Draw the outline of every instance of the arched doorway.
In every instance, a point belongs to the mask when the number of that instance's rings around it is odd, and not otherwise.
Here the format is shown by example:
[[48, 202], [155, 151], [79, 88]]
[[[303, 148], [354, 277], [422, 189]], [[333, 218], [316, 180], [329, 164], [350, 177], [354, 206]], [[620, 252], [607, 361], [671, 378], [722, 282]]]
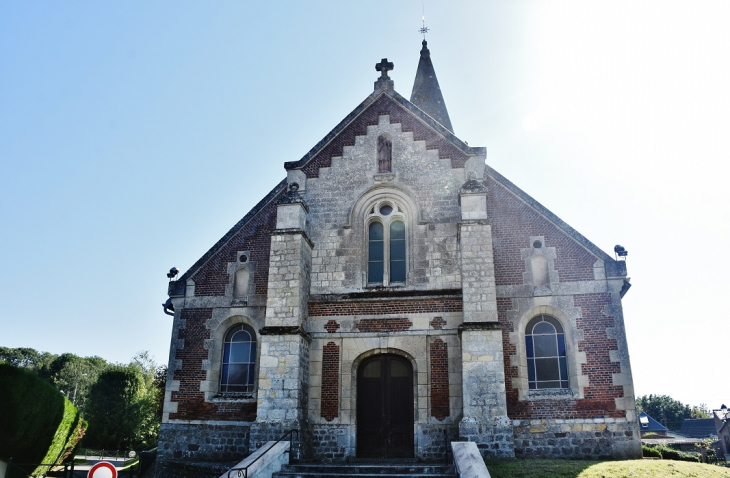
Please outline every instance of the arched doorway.
[[413, 457], [413, 417], [414, 413], [413, 396], [413, 371], [411, 363], [405, 358], [396, 355], [380, 354], [365, 360], [359, 365], [357, 380], [357, 457], [378, 457], [394, 458]]

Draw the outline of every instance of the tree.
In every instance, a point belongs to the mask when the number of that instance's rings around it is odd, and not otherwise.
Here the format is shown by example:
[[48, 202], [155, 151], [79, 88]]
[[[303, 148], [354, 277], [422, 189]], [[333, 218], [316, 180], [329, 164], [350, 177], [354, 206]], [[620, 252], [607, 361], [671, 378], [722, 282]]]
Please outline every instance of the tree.
[[39, 352], [31, 348], [14, 348], [0, 347], [0, 360], [8, 363], [16, 367], [28, 369], [37, 372], [53, 360], [55, 356], [47, 352]]
[[95, 384], [91, 387], [85, 412], [89, 422], [89, 428], [84, 444], [90, 447], [117, 449], [127, 449], [150, 446], [156, 442], [159, 431], [160, 418], [157, 413], [158, 405], [158, 390], [154, 385], [154, 369], [145, 369], [133, 360], [132, 364], [126, 366], [116, 365], [102, 372]]
[[166, 378], [166, 367], [159, 367], [147, 351], [138, 352], [132, 359], [129, 365], [112, 365], [100, 357], [81, 357], [71, 353], [56, 355], [27, 348], [12, 348], [0, 347], [0, 362], [5, 361], [36, 375], [52, 385], [66, 397], [89, 419], [89, 432], [84, 441], [84, 445], [105, 448], [122, 448], [152, 445], [156, 443], [159, 430]]
[[664, 425], [670, 430], [675, 431], [681, 430], [682, 424], [685, 419], [693, 418], [693, 410], [697, 409], [696, 414], [701, 413], [701, 409], [697, 407], [692, 408], [666, 395], [649, 395], [639, 397], [636, 402], [638, 411], [643, 411]]
[[689, 418], [696, 419], [704, 419], [711, 418], [710, 410], [705, 403], [700, 403], [700, 406], [693, 406], [691, 409], [691, 417]]

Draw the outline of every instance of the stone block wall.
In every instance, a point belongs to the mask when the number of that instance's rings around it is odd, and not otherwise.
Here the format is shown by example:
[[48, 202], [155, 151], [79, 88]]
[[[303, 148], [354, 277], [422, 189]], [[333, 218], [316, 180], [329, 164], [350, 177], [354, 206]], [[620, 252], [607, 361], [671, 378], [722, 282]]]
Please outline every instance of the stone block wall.
[[331, 462], [341, 461], [350, 455], [350, 450], [352, 446], [349, 426], [345, 425], [317, 423], [311, 425], [311, 443], [313, 456], [321, 460]]
[[[453, 148], [438, 152], [429, 148], [426, 142], [417, 140], [414, 130], [404, 130], [404, 125], [397, 122], [398, 112], [386, 114], [400, 108], [394, 104], [383, 104], [387, 109], [378, 112], [367, 120], [367, 124], [351, 135], [351, 139], [317, 167], [316, 176], [308, 173], [303, 196], [310, 208], [308, 218], [310, 235], [314, 245], [312, 267], [312, 294], [344, 293], [360, 290], [367, 285], [366, 272], [367, 268], [365, 219], [369, 211], [364, 211], [370, 198], [377, 198], [378, 194], [401, 207], [405, 214], [407, 235], [408, 273], [407, 286], [420, 289], [459, 288], [460, 278], [456, 223], [460, 213], [457, 193], [464, 180], [464, 164], [468, 158]], [[377, 163], [377, 140], [383, 134], [392, 140], [392, 173], [379, 174]], [[456, 166], [444, 154], [454, 154], [461, 158]]]
[[258, 422], [298, 421], [302, 419], [302, 407], [306, 405], [306, 392], [308, 388], [309, 354], [309, 341], [298, 334], [290, 335], [263, 335], [261, 349], [261, 361], [259, 369], [258, 404]]
[[[426, 461], [441, 462], [445, 461], [449, 441], [458, 441], [459, 437], [458, 425], [454, 423], [448, 424], [426, 423], [416, 424], [415, 436], [415, 440], [419, 458]], [[444, 433], [446, 436], [448, 441], [445, 441]]]
[[309, 290], [311, 255], [311, 246], [303, 232], [296, 230], [289, 231], [277, 230], [271, 237], [271, 256], [269, 266], [269, 285], [266, 310], [266, 326], [299, 326], [306, 314]]
[[570, 420], [554, 419], [513, 420], [515, 455], [519, 457], [540, 458], [623, 459], [633, 459], [641, 456], [641, 445], [637, 423], [620, 418], [597, 418], [593, 419], [574, 419]]
[[220, 424], [200, 422], [191, 423], [162, 423], [160, 430], [156, 467], [156, 477], [179, 476], [171, 473], [171, 468], [185, 468], [184, 463], [191, 463], [190, 468], [195, 468], [192, 464], [196, 462], [208, 462], [235, 463], [247, 455], [250, 450], [250, 423], [241, 423], [233, 422], [226, 424]]
[[494, 265], [491, 227], [485, 220], [476, 222], [465, 222], [460, 225], [460, 247], [464, 322], [496, 322], [498, 319], [496, 299], [496, 285], [494, 273]]

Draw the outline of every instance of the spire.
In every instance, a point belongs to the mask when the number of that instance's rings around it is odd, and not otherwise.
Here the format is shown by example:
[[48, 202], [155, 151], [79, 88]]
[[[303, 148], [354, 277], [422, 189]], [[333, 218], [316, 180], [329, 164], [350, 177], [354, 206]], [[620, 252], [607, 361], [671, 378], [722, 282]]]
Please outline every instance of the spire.
[[431, 59], [425, 38], [422, 43], [422, 48], [420, 54], [420, 59], [410, 101], [446, 128], [453, 133], [453, 129], [439, 85]]

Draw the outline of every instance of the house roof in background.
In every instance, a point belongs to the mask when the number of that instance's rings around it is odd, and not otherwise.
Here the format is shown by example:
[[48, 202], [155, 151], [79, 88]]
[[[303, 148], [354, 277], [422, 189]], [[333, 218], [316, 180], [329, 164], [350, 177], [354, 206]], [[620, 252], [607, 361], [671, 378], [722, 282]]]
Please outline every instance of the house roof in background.
[[685, 419], [682, 425], [681, 433], [692, 438], [704, 438], [712, 436], [717, 436], [717, 431], [715, 425], [714, 419], [708, 418], [710, 419]]
[[656, 432], [661, 431], [666, 432], [668, 429], [643, 411], [639, 413], [640, 432]]

